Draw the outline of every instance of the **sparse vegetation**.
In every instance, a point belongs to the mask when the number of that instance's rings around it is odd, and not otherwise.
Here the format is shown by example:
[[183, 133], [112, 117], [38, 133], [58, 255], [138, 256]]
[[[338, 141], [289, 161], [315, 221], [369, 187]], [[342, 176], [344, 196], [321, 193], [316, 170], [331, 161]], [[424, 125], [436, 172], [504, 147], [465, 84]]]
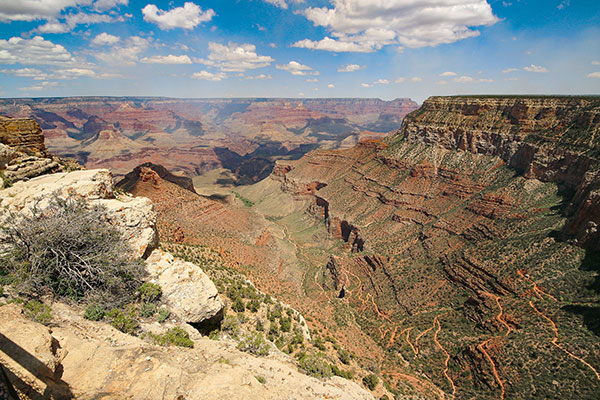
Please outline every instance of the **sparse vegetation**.
[[246, 198], [237, 192], [233, 191], [233, 193], [246, 207], [250, 207], [254, 206], [254, 202]]
[[363, 384], [372, 391], [375, 389], [379, 382], [379, 378], [374, 374], [369, 374], [362, 378], [362, 380]]
[[189, 334], [181, 327], [174, 327], [169, 329], [165, 333], [157, 335], [151, 333], [150, 335], [156, 344], [163, 346], [168, 346], [172, 345], [182, 347], [193, 348], [194, 342], [189, 338]]
[[4, 235], [4, 241], [10, 248], [0, 259], [0, 269], [9, 274], [13, 282], [21, 292], [32, 295], [50, 294], [63, 298], [79, 301], [85, 298], [93, 298], [98, 303], [114, 305], [122, 305], [130, 300], [143, 275], [142, 262], [130, 260], [128, 256], [130, 252], [118, 231], [106, 221], [104, 208], [100, 206], [88, 206], [84, 200], [74, 197], [63, 199], [55, 195], [47, 208], [33, 207], [30, 215], [11, 214], [1, 228]]
[[154, 283], [148, 282], [144, 282], [138, 289], [138, 293], [142, 301], [149, 303], [156, 302], [161, 299], [162, 294], [162, 290], [160, 285]]
[[111, 321], [111, 325], [116, 329], [124, 333], [130, 334], [134, 334], [139, 327], [139, 323], [136, 317], [135, 308], [130, 305], [124, 310], [117, 309], [113, 309], [105, 315]]
[[157, 320], [159, 323], [163, 323], [165, 321], [169, 318], [171, 313], [170, 312], [166, 307], [163, 307], [159, 309], [158, 313]]
[[269, 354], [270, 347], [268, 343], [264, 338], [263, 335], [258, 332], [255, 332], [244, 335], [238, 344], [237, 348], [242, 351], [248, 352], [255, 355], [260, 356], [265, 356]]
[[86, 309], [84, 313], [84, 318], [90, 320], [95, 321], [99, 321], [103, 319], [105, 315], [105, 313], [104, 309], [100, 306], [96, 304], [90, 304]]
[[308, 375], [320, 378], [330, 378], [333, 374], [331, 366], [325, 359], [324, 355], [320, 353], [321, 354], [304, 355], [300, 357], [299, 362], [300, 369]]
[[23, 307], [26, 316], [35, 321], [45, 325], [49, 324], [53, 320], [52, 311], [51, 307], [37, 300], [29, 300]]

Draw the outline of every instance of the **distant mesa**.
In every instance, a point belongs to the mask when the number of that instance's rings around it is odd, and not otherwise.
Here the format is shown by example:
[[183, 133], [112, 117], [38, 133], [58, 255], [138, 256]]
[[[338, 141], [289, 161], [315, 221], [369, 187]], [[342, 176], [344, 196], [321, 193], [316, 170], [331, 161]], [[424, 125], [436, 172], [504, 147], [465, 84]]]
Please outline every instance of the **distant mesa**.
[[[196, 193], [193, 185], [192, 179], [185, 176], [176, 175], [167, 170], [163, 165], [158, 165], [151, 162], [145, 162], [134, 169], [116, 184], [117, 187], [131, 193], [140, 180], [146, 181], [154, 178], [146, 170], [150, 170], [157, 174], [162, 179], [171, 182], [181, 187], [194, 193]], [[158, 180], [155, 184], [159, 184]]]

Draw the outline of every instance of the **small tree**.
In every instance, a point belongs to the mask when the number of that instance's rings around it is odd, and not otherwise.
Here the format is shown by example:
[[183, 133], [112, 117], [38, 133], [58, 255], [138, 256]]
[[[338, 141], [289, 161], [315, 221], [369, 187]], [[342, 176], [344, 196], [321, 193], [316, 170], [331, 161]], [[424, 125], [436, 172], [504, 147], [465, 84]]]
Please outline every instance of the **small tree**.
[[3, 234], [3, 241], [8, 245], [6, 251], [0, 257], [0, 269], [12, 275], [13, 281], [22, 292], [39, 295], [45, 293], [78, 301], [86, 297], [91, 297], [100, 303], [106, 305], [118, 305], [129, 301], [140, 285], [144, 270], [141, 262], [129, 258], [130, 250], [118, 230], [107, 222], [106, 209], [98, 205], [90, 205], [77, 196], [64, 199], [54, 194], [48, 207], [44, 209], [34, 205], [30, 215], [20, 214], [10, 214], [0, 228]]
[[362, 380], [364, 385], [372, 391], [375, 389], [379, 382], [379, 378], [375, 375], [373, 374], [369, 374], [362, 378]]

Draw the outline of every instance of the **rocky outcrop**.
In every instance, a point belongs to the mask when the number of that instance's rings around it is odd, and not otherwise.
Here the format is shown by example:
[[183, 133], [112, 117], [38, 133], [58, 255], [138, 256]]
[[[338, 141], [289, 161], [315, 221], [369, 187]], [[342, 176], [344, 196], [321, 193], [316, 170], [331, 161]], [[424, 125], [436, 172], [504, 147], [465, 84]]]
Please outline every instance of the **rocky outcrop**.
[[170, 309], [184, 321], [191, 324], [199, 324], [218, 315], [222, 315], [224, 305], [213, 282], [197, 265], [174, 258], [171, 254], [158, 249], [153, 251], [146, 261], [146, 267], [150, 279], [161, 286], [166, 303]]
[[27, 181], [17, 182], [11, 187], [0, 191], [0, 204], [3, 212], [26, 212], [35, 206], [43, 209], [49, 205], [53, 196], [58, 195], [64, 198], [70, 196], [78, 196], [84, 198], [91, 204], [98, 204], [103, 206], [107, 209], [106, 217], [109, 222], [119, 229], [123, 236], [129, 243], [133, 252], [132, 257], [138, 257], [147, 256], [157, 246], [158, 240], [156, 228], [156, 215], [151, 201], [145, 198], [135, 198], [127, 195], [115, 196], [112, 174], [107, 170], [88, 170], [44, 175]]
[[41, 128], [34, 119], [12, 119], [0, 117], [0, 170], [6, 179], [5, 186], [14, 182], [33, 178], [42, 175], [56, 172], [81, 169], [81, 166], [72, 160], [59, 158], [49, 154], [44, 144], [44, 138]]
[[154, 164], [149, 161], [138, 166], [132, 171], [130, 173], [126, 174], [124, 178], [118, 182], [116, 186], [126, 191], [131, 191], [140, 179], [150, 179], [146, 170], [151, 170], [164, 180], [174, 183], [189, 191], [196, 193], [191, 179], [185, 176], [174, 175], [161, 165]]
[[373, 396], [354, 382], [336, 377], [324, 381], [301, 374], [288, 357], [279, 352], [260, 358], [238, 351], [231, 343], [216, 341], [196, 335], [192, 336], [195, 344], [193, 349], [157, 346], [118, 331], [106, 324], [83, 319], [79, 313], [62, 304], [54, 304], [55, 323], [51, 329], [28, 319], [22, 313], [21, 307], [13, 304], [0, 307], [0, 361], [10, 372], [13, 385], [33, 398], [43, 398], [45, 393], [50, 398], [96, 399], [100, 396], [109, 399], [228, 399], [266, 399], [299, 398], [307, 399], [372, 400]]
[[44, 138], [41, 127], [35, 120], [27, 118], [20, 118], [16, 119], [0, 117], [0, 143], [7, 145], [16, 150], [30, 155], [43, 156], [48, 156], [44, 142]]

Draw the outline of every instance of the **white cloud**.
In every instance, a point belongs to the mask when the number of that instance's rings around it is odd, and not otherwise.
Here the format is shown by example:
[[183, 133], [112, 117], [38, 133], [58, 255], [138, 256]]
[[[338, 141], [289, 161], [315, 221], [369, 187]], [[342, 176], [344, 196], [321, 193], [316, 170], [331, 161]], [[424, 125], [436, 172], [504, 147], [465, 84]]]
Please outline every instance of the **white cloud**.
[[276, 65], [276, 69], [287, 71], [294, 75], [298, 76], [315, 75], [319, 75], [319, 71], [314, 71], [311, 67], [301, 64], [295, 61], [291, 61], [287, 64], [283, 65]]
[[593, 65], [600, 65], [600, 61], [595, 60], [590, 63]]
[[314, 83], [319, 81], [318, 79], [314, 78], [313, 78], [306, 79], [306, 82], [309, 82]]
[[570, 5], [570, 0], [563, 0], [557, 7], [557, 9], [561, 10]]
[[378, 79], [378, 80], [372, 83], [375, 85], [377, 84], [386, 85], [390, 83], [390, 81], [386, 79]]
[[337, 71], [340, 72], [354, 72], [359, 70], [363, 68], [364, 67], [356, 64], [348, 64], [348, 65], [340, 67]]
[[156, 55], [149, 57], [145, 57], [140, 60], [142, 63], [163, 64], [192, 64], [191, 59], [186, 55], [177, 56], [173, 55], [169, 55], [165, 56]]
[[335, 88], [335, 85], [333, 84], [328, 84], [327, 87], [330, 88]]
[[226, 78], [227, 76], [226, 74], [221, 72], [215, 73], [211, 73], [207, 71], [202, 71], [200, 72], [196, 72], [190, 76], [194, 79], [202, 80], [215, 81], [221, 81], [221, 80]]
[[0, 64], [15, 64], [15, 63], [32, 65], [49, 64], [71, 64], [75, 61], [71, 53], [62, 46], [46, 40], [40, 36], [36, 36], [31, 39], [25, 39], [17, 37], [13, 37], [8, 40], [0, 40]]
[[400, 77], [396, 78], [394, 82], [397, 83], [401, 83], [405, 82], [406, 79], [403, 77]]
[[421, 82], [424, 80], [420, 77], [413, 77], [412, 76], [411, 81], [416, 83]]
[[[288, 7], [288, 3], [285, 1], [287, 0], [264, 0], [265, 2], [273, 5], [283, 9], [287, 9]], [[294, 3], [302, 3], [305, 1], [303, 0], [290, 0]]]
[[210, 53], [206, 59], [195, 59], [196, 62], [220, 69], [226, 72], [243, 72], [247, 70], [261, 68], [269, 66], [274, 59], [269, 56], [261, 56], [256, 53], [256, 46], [251, 44], [243, 44], [239, 45], [234, 43], [230, 43], [226, 46], [218, 43], [210, 42], [209, 47]]
[[34, 85], [27, 87], [19, 88], [20, 91], [41, 91], [50, 88], [55, 87], [59, 84], [56, 82], [52, 82], [44, 81], [39, 84]]
[[586, 76], [589, 78], [596, 78], [600, 79], [600, 72], [594, 72], [589, 74]]
[[99, 34], [93, 39], [91, 43], [95, 45], [103, 46], [106, 45], [113, 45], [120, 41], [120, 37], [112, 35], [105, 32]]
[[250, 80], [271, 80], [272, 78], [272, 76], [271, 75], [259, 74], [260, 75], [251, 76], [247, 76], [243, 79]]
[[520, 69], [514, 68], [508, 68], [501, 71], [503, 72], [501, 73], [506, 74], [518, 71]]
[[436, 83], [439, 85], [446, 85], [450, 82], [444, 81], [446, 80], [441, 80]]
[[168, 30], [176, 28], [188, 29], [192, 29], [204, 22], [210, 21], [216, 14], [211, 8], [204, 12], [199, 6], [192, 2], [186, 2], [183, 7], [177, 7], [168, 11], [160, 10], [155, 4], [147, 4], [142, 10], [144, 22], [145, 21], [157, 24], [161, 30]]
[[519, 79], [520, 78], [512, 77], [510, 78], [505, 78], [504, 81], [518, 81]]
[[442, 73], [438, 76], [443, 77], [456, 76], [457, 74], [455, 72], [449, 71], [447, 71]]
[[495, 24], [499, 19], [493, 15], [492, 9], [486, 0], [429, 0], [425, 1], [411, 0], [331, 0], [334, 8], [320, 7], [309, 7], [302, 13], [317, 26], [322, 26], [330, 30], [331, 35], [318, 41], [314, 41], [307, 39], [297, 42], [292, 46], [339, 52], [368, 52], [381, 49], [385, 45], [394, 44], [414, 48], [444, 44], [479, 35], [479, 31], [471, 29], [471, 27]]
[[119, 5], [128, 5], [128, 0], [96, 0], [94, 4], [94, 9], [100, 11], [105, 11], [115, 7]]
[[64, 17], [63, 16], [64, 22], [60, 22], [57, 18], [49, 18], [46, 23], [37, 28], [37, 31], [43, 33], [63, 33], [71, 31], [78, 25], [86, 25], [98, 23], [110, 23], [121, 19], [116, 19], [108, 15], [96, 14], [88, 14], [80, 12], [76, 14], [69, 14]]
[[469, 76], [462, 76], [454, 79], [454, 82], [459, 83], [490, 83], [494, 81], [486, 78], [476, 79]]
[[371, 84], [365, 83], [361, 83], [361, 87], [366, 88], [368, 88], [372, 86]]
[[27, 77], [32, 78], [35, 80], [40, 80], [57, 79], [61, 80], [70, 79], [76, 79], [80, 77], [85, 77], [96, 78], [96, 72], [87, 68], [79, 68], [57, 69], [59, 70], [45, 72], [34, 68], [23, 68], [21, 69], [6, 69], [0, 70], [4, 74], [22, 77]]
[[525, 71], [539, 73], [546, 73], [550, 71], [546, 68], [542, 66], [539, 66], [532, 64], [530, 66], [526, 66], [523, 68]]
[[59, 15], [64, 9], [81, 5], [87, 5], [91, 4], [92, 0], [2, 0], [0, 3], [0, 21], [30, 21], [44, 19], [48, 19]]
[[134, 66], [139, 58], [139, 54], [146, 50], [150, 44], [150, 40], [137, 36], [132, 36], [125, 40], [123, 44], [111, 47], [109, 52], [101, 53], [95, 53], [94, 57], [108, 64], [115, 65]]

